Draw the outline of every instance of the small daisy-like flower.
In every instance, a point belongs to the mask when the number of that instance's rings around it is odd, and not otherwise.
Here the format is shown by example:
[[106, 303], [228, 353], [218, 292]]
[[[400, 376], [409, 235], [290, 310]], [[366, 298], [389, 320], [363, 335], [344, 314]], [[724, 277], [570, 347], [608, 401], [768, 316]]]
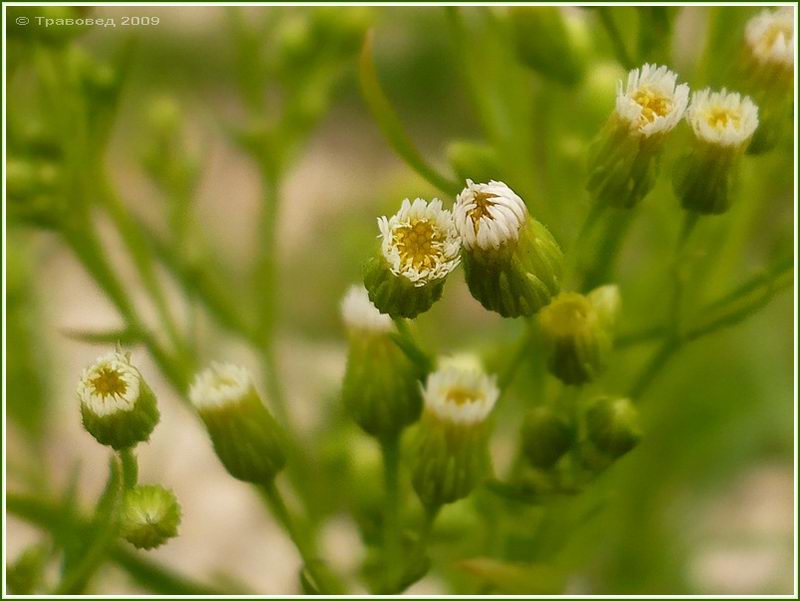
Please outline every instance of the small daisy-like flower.
[[464, 246], [469, 249], [478, 248], [485, 250], [496, 249], [507, 243], [518, 239], [520, 230], [526, 222], [528, 215], [526, 206], [522, 199], [503, 182], [493, 181], [476, 184], [468, 178], [466, 188], [458, 195], [454, 207], [454, 215], [455, 225]]
[[341, 304], [341, 314], [346, 326], [352, 330], [364, 331], [378, 333], [391, 332], [394, 326], [391, 317], [380, 312], [369, 299], [366, 289], [361, 285], [352, 285], [343, 298]]
[[469, 366], [462, 361], [446, 363], [441, 369], [429, 375], [423, 391], [423, 396], [426, 410], [443, 421], [459, 425], [469, 425], [485, 421], [500, 396], [495, 377], [486, 374], [476, 365]]
[[118, 352], [112, 352], [98, 358], [91, 366], [83, 371], [77, 390], [81, 404], [98, 416], [104, 416], [122, 411], [132, 411], [139, 394], [139, 388], [141, 376], [136, 368], [131, 364], [128, 356]]
[[757, 107], [750, 98], [724, 89], [713, 93], [709, 88], [692, 94], [691, 104], [686, 114], [686, 119], [692, 128], [695, 135], [700, 141], [715, 145], [729, 147], [739, 147], [745, 145], [753, 135], [759, 123]]
[[148, 439], [159, 418], [155, 397], [142, 378], [141, 374], [131, 363], [129, 355], [118, 352], [112, 352], [100, 357], [89, 367], [83, 371], [77, 389], [77, 395], [80, 402], [83, 425], [101, 444], [105, 444], [117, 449], [127, 448]]
[[190, 388], [189, 396], [190, 400], [197, 409], [220, 408], [226, 405], [240, 401], [252, 388], [252, 381], [249, 371], [243, 367], [228, 363], [218, 363], [214, 362], [209, 368], [198, 374]]
[[776, 10], [765, 10], [749, 20], [746, 26], [745, 33], [746, 43], [753, 57], [759, 62], [776, 64], [791, 68], [794, 62], [794, 19], [792, 7], [783, 7]]
[[617, 83], [616, 113], [619, 118], [628, 124], [629, 128], [647, 137], [657, 134], [667, 133], [675, 127], [682, 117], [687, 106], [689, 91], [688, 85], [684, 84], [677, 85], [677, 75], [664, 66], [646, 64], [639, 69], [634, 69], [628, 73], [627, 86], [623, 87], [622, 80]]
[[243, 367], [228, 363], [213, 363], [210, 367], [198, 374], [190, 388], [189, 395], [190, 400], [197, 410], [207, 429], [218, 457], [229, 473], [237, 479], [258, 484], [267, 484], [285, 465], [282, 434], [279, 426], [258, 396], [249, 371]]
[[441, 200], [435, 199], [429, 203], [417, 197], [412, 203], [408, 199], [404, 200], [398, 213], [389, 218], [385, 217], [378, 218], [378, 223], [382, 240], [381, 251], [393, 274], [408, 279], [416, 287], [421, 287], [431, 282], [443, 279], [459, 264], [459, 238], [454, 226], [450, 211], [442, 209]]

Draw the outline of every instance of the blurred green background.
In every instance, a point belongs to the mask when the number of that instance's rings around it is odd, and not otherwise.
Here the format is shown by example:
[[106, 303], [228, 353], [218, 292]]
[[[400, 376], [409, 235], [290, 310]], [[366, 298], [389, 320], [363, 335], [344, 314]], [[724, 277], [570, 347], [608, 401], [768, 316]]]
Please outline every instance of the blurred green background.
[[[375, 246], [376, 217], [394, 212], [404, 197], [453, 199], [434, 188], [392, 152], [360, 96], [357, 61], [363, 33], [371, 28], [377, 76], [407, 132], [431, 166], [459, 181], [471, 173], [451, 164], [456, 140], [485, 145], [497, 155], [474, 171], [509, 182], [575, 261], [579, 227], [587, 212], [585, 150], [613, 109], [616, 81], [626, 75], [602, 19], [610, 17], [635, 65], [663, 61], [694, 88], [736, 86], [731, 72], [752, 7], [559, 9], [572, 52], [530, 67], [514, 50], [509, 9], [428, 7], [244, 8], [237, 15], [222, 7], [96, 7], [89, 14], [117, 20], [117, 28], [22, 27], [11, 22], [34, 8], [8, 7], [7, 471], [8, 491], [57, 500], [77, 476], [79, 504], [86, 507], [103, 486], [105, 454], [81, 427], [74, 389], [81, 369], [109, 347], [121, 326], [118, 312], [77, 261], [48, 217], [73, 210], [58, 187], [82, 168], [47, 145], [61, 103], [43, 100], [42, 70], [48, 54], [79, 48], [98, 81], [125, 73], [111, 100], [99, 94], [89, 131], [108, 131], [103, 146], [109, 181], [135, 224], [163, 246], [156, 274], [191, 346], [189, 366], [223, 358], [260, 368], [258, 354], [208, 309], [170, 264], [208, 266], [236, 316], [260, 309], [247, 298], [247, 279], [265, 235], [258, 219], [268, 161], [257, 161], [247, 138], [289, 113], [270, 143], [281, 148], [274, 279], [275, 355], [291, 418], [314, 449], [322, 549], [334, 566], [352, 576], [353, 591], [365, 591], [357, 575], [368, 549], [370, 513], [380, 501], [377, 448], [342, 415], [337, 396], [347, 350], [337, 306]], [[409, 593], [548, 592], [611, 594], [787, 594], [793, 590], [794, 432], [792, 295], [786, 289], [749, 319], [689, 345], [667, 365], [640, 404], [645, 432], [643, 443], [582, 494], [529, 508], [481, 492], [444, 510], [432, 555], [435, 568]], [[247, 487], [230, 479], [218, 464], [199, 424], [142, 346], [133, 342], [134, 356], [159, 397], [163, 421], [140, 455], [142, 479], [172, 486], [185, 508], [181, 536], [149, 555], [165, 565], [227, 591], [297, 593], [295, 553]], [[688, 297], [697, 310], [793, 254], [793, 128], [787, 120], [785, 137], [771, 153], [744, 159], [733, 210], [701, 221], [689, 246]], [[622, 341], [608, 373], [592, 390], [623, 393], [658, 341], [631, 342], [631, 335], [659, 326], [667, 312], [670, 256], [683, 215], [669, 183], [669, 166], [690, 138], [683, 123], [667, 145], [662, 176], [636, 215], [613, 278], [623, 292]], [[484, 312], [455, 273], [439, 303], [416, 321], [421, 344], [437, 353], [476, 351], [498, 366], [522, 324]], [[541, 373], [541, 358], [532, 353], [497, 413], [493, 449], [497, 471], [502, 472], [513, 457], [521, 414], [556, 389]], [[92, 207], [93, 226], [127, 292], [160, 337], [159, 317], [107, 213]], [[10, 562], [45, 539], [40, 529], [9, 515], [6, 558]], [[90, 592], [129, 593], [154, 589], [119, 567], [108, 567]], [[30, 164], [38, 170], [35, 193], [11, 185]], [[120, 27], [123, 16], [158, 17], [158, 24]], [[534, 39], [558, 49], [546, 22]], [[518, 565], [556, 566], [544, 576]], [[544, 587], [555, 572], [564, 586]], [[406, 481], [406, 503], [415, 504]]]

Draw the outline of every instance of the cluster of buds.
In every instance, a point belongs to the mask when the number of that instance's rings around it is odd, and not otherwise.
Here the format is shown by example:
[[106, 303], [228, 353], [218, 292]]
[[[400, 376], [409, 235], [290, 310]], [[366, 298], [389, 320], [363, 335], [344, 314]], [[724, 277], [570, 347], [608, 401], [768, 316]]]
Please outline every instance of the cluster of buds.
[[545, 226], [531, 217], [523, 200], [504, 183], [496, 181], [478, 184], [467, 179], [467, 186], [457, 197], [452, 213], [442, 208], [441, 201], [435, 199], [429, 203], [422, 199], [403, 201], [400, 211], [390, 218], [382, 217], [378, 220], [381, 240], [380, 253], [367, 264], [363, 280], [371, 301], [380, 312], [396, 317], [414, 317], [427, 310], [441, 297], [445, 279], [463, 261], [468, 286], [473, 296], [486, 308], [506, 317], [530, 316], [547, 304], [560, 288], [563, 256], [559, 246]]
[[794, 74], [794, 15], [792, 7], [784, 7], [773, 10], [764, 10], [749, 20], [745, 28], [743, 49], [739, 63], [740, 87], [756, 100], [761, 110], [761, 123], [747, 151], [753, 153], [765, 152], [775, 146], [784, 131], [790, 127]]

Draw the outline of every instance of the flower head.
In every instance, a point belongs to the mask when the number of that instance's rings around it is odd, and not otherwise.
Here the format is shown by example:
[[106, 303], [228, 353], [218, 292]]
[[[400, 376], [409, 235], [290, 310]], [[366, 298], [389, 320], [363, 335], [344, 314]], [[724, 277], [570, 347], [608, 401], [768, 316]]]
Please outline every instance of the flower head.
[[760, 62], [777, 64], [792, 68], [794, 61], [794, 21], [792, 7], [783, 7], [776, 10], [765, 10], [749, 20], [746, 26], [745, 33], [746, 43], [752, 55]]
[[526, 221], [528, 213], [524, 201], [504, 183], [492, 180], [488, 184], [482, 183], [476, 184], [471, 180], [467, 180], [467, 187], [458, 195], [454, 208], [455, 226], [465, 247], [471, 249], [476, 247], [485, 250], [496, 249], [507, 243], [518, 239], [520, 230]]
[[627, 87], [623, 88], [623, 84], [620, 80], [617, 85], [616, 112], [617, 116], [629, 125], [630, 129], [648, 137], [654, 134], [669, 132], [678, 124], [687, 106], [689, 89], [686, 84], [677, 85], [677, 75], [664, 66], [646, 64], [639, 69], [634, 69], [628, 73]]
[[758, 125], [758, 108], [749, 97], [727, 91], [724, 87], [721, 91], [713, 92], [709, 89], [693, 93], [691, 103], [686, 113], [686, 119], [692, 128], [697, 138], [704, 142], [720, 146], [731, 146], [738, 147], [750, 140]]
[[252, 380], [249, 371], [243, 367], [228, 363], [215, 363], [208, 368], [198, 374], [190, 388], [189, 395], [190, 401], [198, 410], [220, 408], [241, 401], [253, 388]]
[[356, 330], [379, 333], [390, 332], [393, 328], [393, 323], [391, 317], [380, 312], [369, 299], [367, 291], [363, 285], [352, 285], [341, 301], [341, 311], [342, 317], [347, 327], [352, 330]]
[[92, 365], [83, 371], [77, 390], [81, 405], [99, 417], [119, 412], [132, 411], [139, 395], [139, 389], [141, 377], [138, 371], [131, 363], [128, 355], [118, 352], [112, 352], [98, 358]]
[[443, 279], [459, 264], [459, 242], [450, 211], [442, 209], [441, 200], [435, 199], [429, 203], [417, 197], [412, 203], [408, 199], [404, 200], [398, 213], [389, 218], [385, 217], [378, 218], [378, 223], [382, 240], [381, 251], [392, 273], [406, 278], [416, 287], [421, 287], [431, 282]]
[[443, 421], [461, 425], [469, 425], [484, 421], [493, 408], [499, 396], [499, 391], [494, 377], [486, 374], [476, 365], [471, 366], [463, 361], [447, 363], [437, 371], [429, 375], [423, 391], [423, 396], [426, 410]]

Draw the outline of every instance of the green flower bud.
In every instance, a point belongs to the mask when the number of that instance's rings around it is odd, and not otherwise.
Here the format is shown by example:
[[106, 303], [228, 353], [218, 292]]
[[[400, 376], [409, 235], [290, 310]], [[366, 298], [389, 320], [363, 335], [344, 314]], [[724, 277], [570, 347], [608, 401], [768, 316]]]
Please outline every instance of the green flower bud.
[[494, 378], [486, 375], [477, 367], [468, 367], [452, 363], [443, 365], [441, 369], [429, 375], [423, 393], [425, 407], [417, 434], [412, 470], [412, 483], [422, 503], [431, 511], [465, 497], [486, 478], [491, 468], [488, 446], [489, 429], [487, 419], [499, 395]]
[[148, 439], [160, 417], [155, 396], [142, 377], [140, 373], [130, 362], [130, 355], [117, 352], [112, 352], [98, 358], [96, 362], [83, 371], [77, 389], [77, 393], [80, 403], [83, 426], [99, 442], [119, 450], [129, 448]]
[[560, 8], [540, 6], [541, 7], [515, 7], [510, 10], [513, 37], [517, 52], [523, 63], [551, 79], [569, 86], [577, 84], [583, 76], [584, 68], [584, 59], [578, 51]]
[[612, 345], [612, 335], [611, 328], [616, 309], [607, 305], [615, 303], [604, 293], [595, 294], [594, 300], [600, 302], [600, 312], [591, 298], [573, 292], [562, 293], [540, 312], [539, 319], [543, 337], [549, 348], [549, 357], [548, 364], [550, 371], [566, 384], [579, 385], [591, 381], [604, 370]]
[[760, 111], [760, 123], [747, 150], [748, 154], [758, 154], [771, 150], [791, 128], [794, 72], [794, 15], [791, 7], [783, 7], [776, 10], [764, 10], [749, 20], [746, 26], [743, 48], [739, 64], [739, 87], [757, 101]]
[[491, 181], [487, 184], [476, 184], [467, 179], [467, 187], [458, 195], [454, 208], [454, 220], [464, 249], [463, 256], [466, 280], [471, 293], [486, 309], [494, 311], [505, 317], [530, 316], [547, 304], [560, 288], [563, 259], [562, 251], [545, 226], [530, 217], [523, 201], [503, 182]]
[[724, 89], [720, 92], [712, 92], [707, 89], [693, 94], [686, 118], [694, 133], [695, 138], [693, 150], [678, 161], [673, 176], [673, 187], [684, 208], [702, 214], [718, 214], [726, 212], [731, 206], [734, 173], [739, 158], [747, 147], [758, 125], [758, 109], [748, 97], [742, 97], [737, 93], [729, 93]]
[[680, 120], [687, 106], [689, 89], [686, 84], [676, 85], [678, 76], [664, 67], [646, 64], [640, 69], [634, 69], [629, 73], [626, 88], [619, 81], [615, 110], [602, 132], [589, 151], [589, 177], [587, 189], [597, 203], [620, 208], [631, 208], [639, 203], [650, 191], [655, 183], [664, 139]]
[[449, 161], [454, 171], [460, 178], [465, 180], [471, 177], [480, 181], [488, 181], [498, 178], [502, 172], [495, 148], [488, 145], [467, 141], [454, 141], [448, 145], [446, 153]]
[[546, 469], [552, 468], [559, 459], [571, 448], [574, 438], [574, 432], [565, 419], [546, 407], [537, 407], [528, 412], [522, 425], [522, 449], [526, 457], [534, 467]]
[[154, 485], [142, 485], [135, 487], [127, 492], [121, 526], [121, 532], [123, 537], [137, 548], [142, 549], [151, 549], [162, 545], [169, 539], [176, 536], [181, 519], [181, 513], [180, 506], [174, 493], [160, 486]]
[[429, 203], [419, 198], [412, 203], [407, 199], [403, 201], [400, 211], [390, 218], [382, 217], [378, 219], [381, 241], [380, 254], [369, 262], [365, 268], [364, 281], [370, 300], [380, 312], [396, 317], [412, 318], [427, 310], [440, 298], [446, 277], [459, 264], [459, 242], [450, 211], [442, 210], [441, 200], [435, 199]]
[[349, 349], [342, 393], [343, 401], [348, 411], [363, 430], [374, 437], [383, 440], [396, 437], [404, 428], [418, 419], [422, 408], [422, 398], [417, 378], [419, 374], [415, 366], [393, 340], [394, 325], [390, 317], [379, 312], [369, 300], [366, 292], [362, 286], [352, 286], [342, 302], [342, 314], [349, 333]]
[[235, 478], [252, 483], [263, 484], [270, 482], [285, 465], [284, 442], [280, 427], [258, 396], [249, 373], [245, 368], [230, 364], [215, 364], [197, 375], [190, 389], [189, 397], [203, 421], [211, 438], [216, 454], [228, 472]]
[[642, 436], [638, 411], [629, 399], [603, 397], [594, 401], [587, 411], [585, 417], [588, 438], [596, 449], [611, 458], [619, 458], [633, 449], [639, 442]]

